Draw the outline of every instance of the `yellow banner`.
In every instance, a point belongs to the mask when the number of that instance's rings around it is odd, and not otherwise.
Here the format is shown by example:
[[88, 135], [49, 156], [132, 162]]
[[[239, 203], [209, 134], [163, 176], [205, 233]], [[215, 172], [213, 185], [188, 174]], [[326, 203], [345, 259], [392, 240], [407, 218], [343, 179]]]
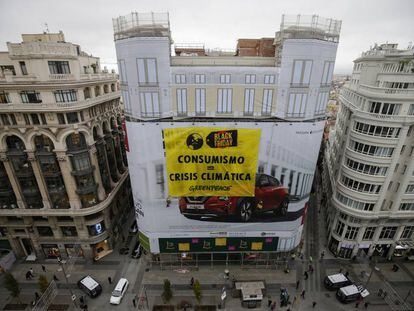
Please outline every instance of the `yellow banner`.
[[169, 192], [169, 196], [254, 196], [255, 178], [260, 140], [260, 129], [221, 128], [203, 127], [190, 127], [188, 128], [171, 128], [163, 130], [166, 154], [166, 166]]

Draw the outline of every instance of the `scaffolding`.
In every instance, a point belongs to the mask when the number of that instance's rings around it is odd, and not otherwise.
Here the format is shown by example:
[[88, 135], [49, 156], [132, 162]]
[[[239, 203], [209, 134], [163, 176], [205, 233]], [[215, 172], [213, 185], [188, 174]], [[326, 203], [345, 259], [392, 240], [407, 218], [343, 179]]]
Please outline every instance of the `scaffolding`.
[[280, 31], [276, 33], [276, 40], [281, 39], [295, 38], [302, 39], [317, 39], [334, 42], [338, 42], [341, 28], [342, 21], [329, 18], [324, 18], [317, 15], [282, 15], [282, 19], [280, 27]]
[[113, 18], [113, 22], [114, 38], [115, 41], [129, 38], [138, 37], [167, 37], [171, 39], [169, 17], [169, 13], [144, 13], [132, 12], [131, 14], [123, 16], [119, 16], [118, 18]]

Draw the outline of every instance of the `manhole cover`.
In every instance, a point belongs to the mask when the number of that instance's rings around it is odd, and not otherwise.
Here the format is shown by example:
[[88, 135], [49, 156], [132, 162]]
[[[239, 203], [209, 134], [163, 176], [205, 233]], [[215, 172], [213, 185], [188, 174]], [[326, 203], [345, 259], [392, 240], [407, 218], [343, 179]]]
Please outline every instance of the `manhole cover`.
[[328, 298], [330, 298], [330, 294], [329, 293], [325, 293], [325, 296]]

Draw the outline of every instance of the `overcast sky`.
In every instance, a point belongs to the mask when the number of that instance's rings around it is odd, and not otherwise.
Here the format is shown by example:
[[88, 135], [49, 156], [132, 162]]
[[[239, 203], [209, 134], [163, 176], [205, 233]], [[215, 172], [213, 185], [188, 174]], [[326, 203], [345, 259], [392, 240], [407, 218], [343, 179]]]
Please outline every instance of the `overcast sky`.
[[53, 0], [0, 0], [0, 51], [6, 50], [6, 42], [21, 42], [20, 33], [35, 33], [44, 32], [46, 22], [50, 32], [64, 31], [66, 41], [80, 44], [83, 50], [101, 58], [101, 63], [111, 68], [116, 68], [116, 57], [113, 39], [112, 18], [135, 11], [140, 12], [169, 12], [173, 40], [177, 43], [190, 42], [203, 43], [209, 48], [235, 48], [237, 38], [251, 38], [272, 37], [279, 28], [282, 14], [316, 14], [342, 20], [342, 28], [335, 69], [335, 73], [350, 73], [352, 68], [352, 60], [375, 43], [389, 42], [398, 43], [400, 47], [406, 48], [410, 41], [414, 41], [414, 0], [305, 0], [301, 1], [289, 0], [236, 0], [178, 0], [174, 1], [158, 0], [136, 0], [132, 1], [114, 0], [67, 0], [63, 1]]

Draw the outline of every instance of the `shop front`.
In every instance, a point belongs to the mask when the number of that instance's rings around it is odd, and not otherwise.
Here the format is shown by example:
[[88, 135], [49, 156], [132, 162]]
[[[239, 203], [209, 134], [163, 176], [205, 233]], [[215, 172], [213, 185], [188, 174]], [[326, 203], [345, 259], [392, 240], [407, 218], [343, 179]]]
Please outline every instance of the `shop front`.
[[353, 244], [346, 243], [342, 243], [338, 253], [338, 257], [343, 258], [351, 258], [355, 245]]
[[77, 258], [84, 258], [84, 255], [83, 250], [79, 244], [65, 244], [65, 250], [68, 257]]
[[61, 257], [60, 251], [57, 244], [41, 244], [41, 247], [46, 258], [49, 259], [56, 259], [60, 257]]
[[95, 261], [97, 261], [105, 256], [109, 254], [113, 251], [110, 247], [109, 242], [106, 238], [105, 240], [95, 244], [92, 244], [91, 247], [93, 251], [93, 256]]

